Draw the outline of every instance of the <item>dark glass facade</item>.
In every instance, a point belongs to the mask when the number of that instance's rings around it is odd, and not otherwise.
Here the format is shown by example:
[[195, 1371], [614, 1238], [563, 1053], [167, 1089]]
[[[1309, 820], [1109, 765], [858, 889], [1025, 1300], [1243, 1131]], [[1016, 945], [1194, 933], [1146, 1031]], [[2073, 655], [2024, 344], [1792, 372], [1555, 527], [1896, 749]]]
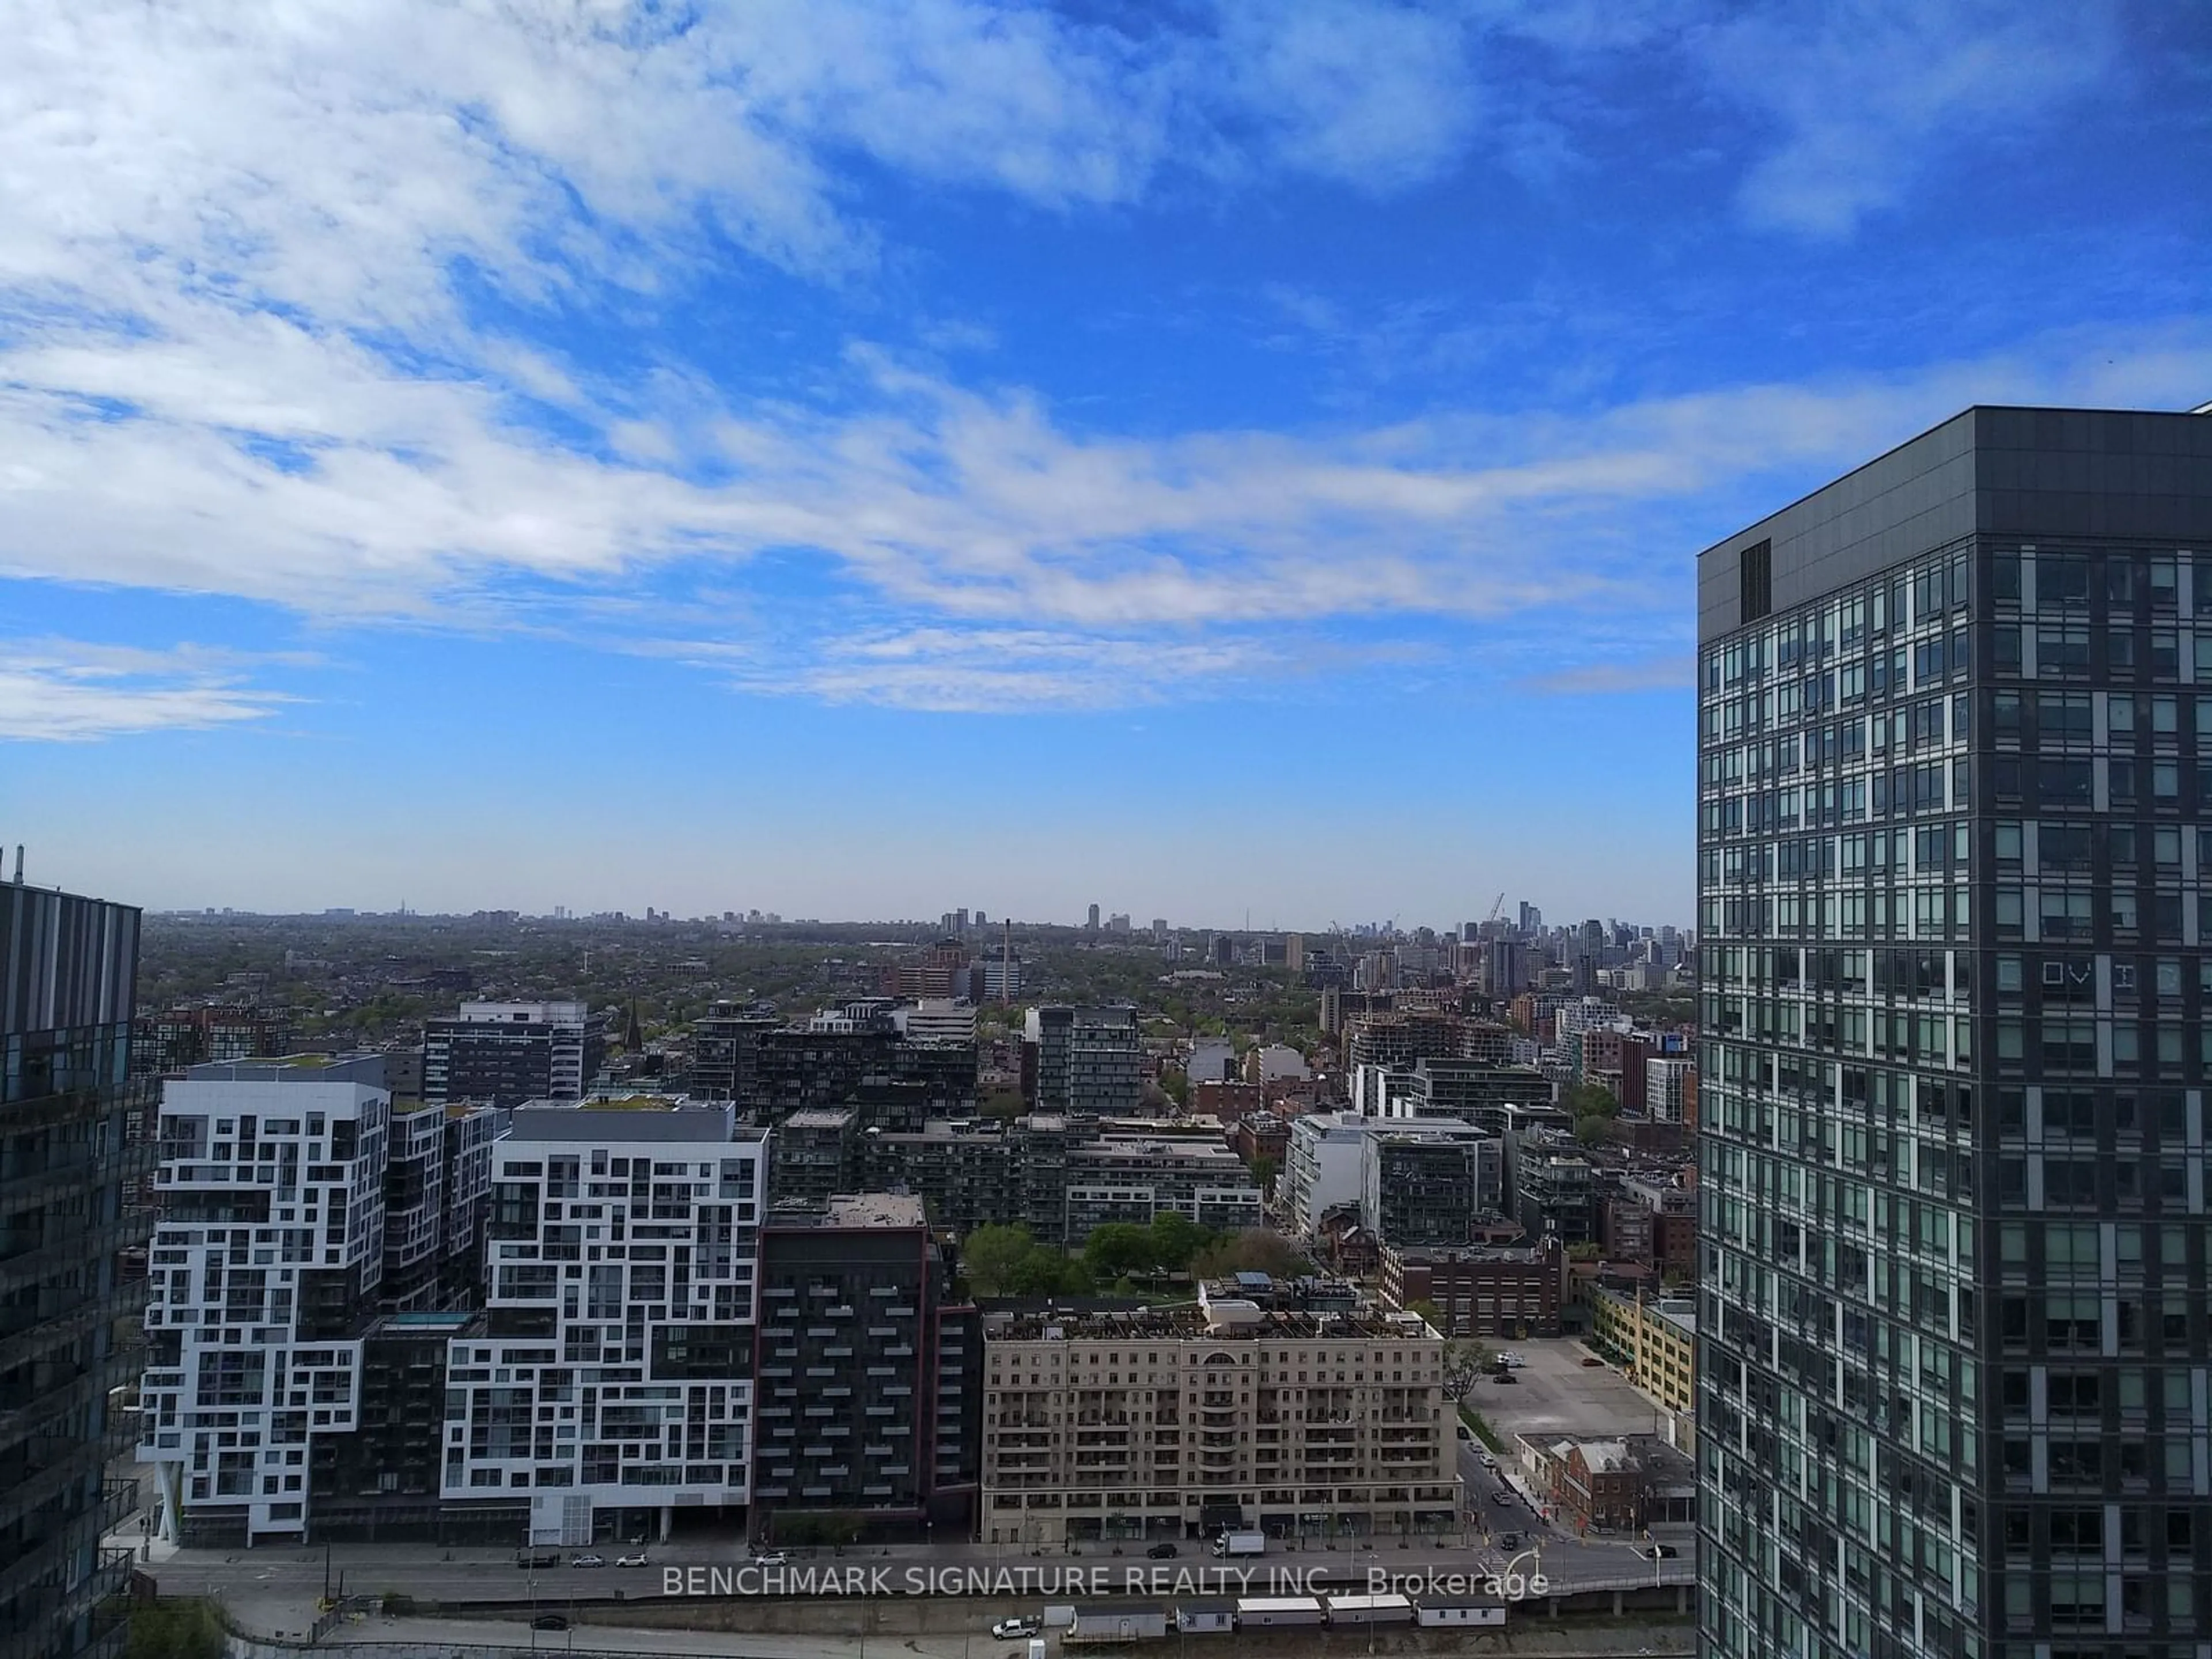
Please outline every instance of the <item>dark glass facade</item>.
[[103, 1480], [108, 1458], [129, 1442], [128, 1428], [110, 1419], [110, 1390], [132, 1380], [136, 1360], [118, 1336], [143, 1299], [143, 1253], [150, 1218], [136, 1200], [149, 1151], [130, 1138], [129, 1054], [140, 921], [138, 909], [17, 884], [0, 886], [0, 1656], [33, 1659], [119, 1651], [124, 1634], [112, 1599], [127, 1580], [130, 1552], [103, 1549], [100, 1540], [127, 1512], [129, 1498]]
[[2212, 421], [2186, 415], [1975, 409], [1931, 431], [1701, 556], [1698, 855], [1701, 1006], [1699, 1416], [1701, 1652], [1720, 1656], [1971, 1656], [1974, 1659], [2177, 1659], [2212, 1650], [2212, 1401], [2208, 1401], [2203, 1081], [2212, 1054], [2202, 1018], [2212, 940]]

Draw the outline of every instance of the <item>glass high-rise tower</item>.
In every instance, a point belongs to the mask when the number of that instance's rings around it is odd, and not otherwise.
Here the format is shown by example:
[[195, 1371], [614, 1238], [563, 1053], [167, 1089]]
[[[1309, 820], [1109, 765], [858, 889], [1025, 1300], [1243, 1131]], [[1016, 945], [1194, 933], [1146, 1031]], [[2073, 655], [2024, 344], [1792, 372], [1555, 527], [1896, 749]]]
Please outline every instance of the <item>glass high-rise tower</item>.
[[1972, 408], [1711, 549], [1699, 557], [1698, 810], [1700, 1308], [1698, 1367], [1701, 1652], [1716, 1658], [2212, 1659], [2212, 1330], [2208, 1330], [2204, 1085], [2212, 1054], [2203, 1016], [2212, 995], [2212, 418], [2184, 414]]
[[22, 884], [0, 884], [0, 1654], [6, 1659], [100, 1659], [120, 1652], [126, 1636], [118, 1594], [127, 1583], [130, 1552], [102, 1545], [131, 1502], [120, 1485], [106, 1480], [108, 1461], [128, 1445], [128, 1426], [110, 1418], [110, 1390], [133, 1380], [135, 1355], [124, 1339], [143, 1300], [143, 1276], [128, 1261], [148, 1236], [150, 1218], [137, 1197], [150, 1152], [129, 1135], [134, 1099], [128, 1067], [141, 915], [138, 909]]

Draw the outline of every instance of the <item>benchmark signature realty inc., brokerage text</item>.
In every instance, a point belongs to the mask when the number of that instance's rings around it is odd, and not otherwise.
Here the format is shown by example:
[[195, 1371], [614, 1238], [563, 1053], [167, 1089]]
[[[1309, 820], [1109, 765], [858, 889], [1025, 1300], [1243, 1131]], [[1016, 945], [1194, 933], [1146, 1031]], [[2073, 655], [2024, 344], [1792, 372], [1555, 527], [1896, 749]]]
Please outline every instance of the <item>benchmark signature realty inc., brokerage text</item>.
[[[1066, 1598], [1316, 1595], [1344, 1577], [1341, 1569], [1216, 1566], [1193, 1569], [1141, 1566], [1059, 1566], [947, 1567], [746, 1564], [730, 1566], [669, 1566], [662, 1569], [662, 1594], [668, 1596], [758, 1597], [1052, 1597]], [[1491, 1595], [1510, 1600], [1547, 1592], [1543, 1574], [1400, 1571], [1371, 1566], [1364, 1571], [1366, 1593], [1443, 1595]]]

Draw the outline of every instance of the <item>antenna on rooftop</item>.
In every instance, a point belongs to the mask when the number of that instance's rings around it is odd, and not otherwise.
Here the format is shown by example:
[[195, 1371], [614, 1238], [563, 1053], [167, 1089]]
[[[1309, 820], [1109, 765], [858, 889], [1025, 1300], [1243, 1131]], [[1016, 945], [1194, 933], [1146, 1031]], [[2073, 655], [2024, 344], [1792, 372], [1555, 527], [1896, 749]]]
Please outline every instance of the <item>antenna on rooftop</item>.
[[24, 864], [25, 848], [23, 844], [18, 843], [15, 849], [15, 860], [13, 880], [15, 885], [21, 886], [24, 882]]

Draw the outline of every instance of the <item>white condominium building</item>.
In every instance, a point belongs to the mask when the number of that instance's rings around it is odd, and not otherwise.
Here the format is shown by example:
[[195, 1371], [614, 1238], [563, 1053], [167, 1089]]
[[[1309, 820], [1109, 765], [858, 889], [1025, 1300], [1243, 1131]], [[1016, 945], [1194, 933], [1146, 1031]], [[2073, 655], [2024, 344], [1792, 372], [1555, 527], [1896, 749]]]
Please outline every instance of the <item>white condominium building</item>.
[[767, 1197], [764, 1132], [736, 1127], [732, 1106], [668, 1097], [639, 1097], [576, 1105], [532, 1104], [515, 1110], [511, 1133], [494, 1147], [493, 1194], [486, 1231], [487, 1335], [454, 1340], [450, 1348], [442, 1489], [446, 1500], [528, 1501], [533, 1542], [579, 1546], [667, 1532], [674, 1510], [736, 1507], [749, 1502], [757, 1228]]
[[150, 1246], [141, 1459], [158, 1470], [162, 1535], [174, 1541], [246, 1543], [305, 1533], [310, 1438], [354, 1431], [359, 1406], [361, 1340], [381, 1275], [389, 1100], [378, 1054], [331, 1061], [319, 1056], [204, 1064], [165, 1084], [159, 1122], [161, 1222]]

